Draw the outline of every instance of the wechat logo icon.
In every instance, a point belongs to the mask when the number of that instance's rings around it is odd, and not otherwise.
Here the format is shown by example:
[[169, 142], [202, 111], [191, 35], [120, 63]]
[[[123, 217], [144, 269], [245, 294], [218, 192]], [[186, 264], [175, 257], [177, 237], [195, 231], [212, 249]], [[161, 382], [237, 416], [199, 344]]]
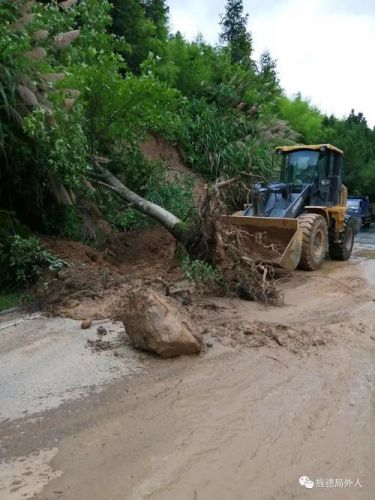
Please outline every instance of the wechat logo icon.
[[308, 489], [312, 489], [314, 486], [314, 481], [310, 480], [309, 477], [305, 476], [301, 476], [299, 479], [299, 484], [304, 487]]

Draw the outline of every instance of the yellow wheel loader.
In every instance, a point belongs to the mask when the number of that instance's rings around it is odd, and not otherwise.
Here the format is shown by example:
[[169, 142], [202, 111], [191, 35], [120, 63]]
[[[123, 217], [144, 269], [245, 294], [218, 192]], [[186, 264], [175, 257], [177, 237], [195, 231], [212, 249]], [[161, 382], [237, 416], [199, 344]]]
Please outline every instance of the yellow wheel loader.
[[289, 270], [293, 270], [297, 268], [312, 271], [320, 268], [327, 254], [334, 260], [348, 260], [351, 256], [356, 228], [355, 222], [347, 213], [347, 189], [343, 184], [343, 151], [329, 144], [301, 145], [275, 148], [275, 158], [280, 168], [280, 180], [266, 185], [256, 184], [252, 192], [252, 199], [243, 212], [223, 217], [223, 223], [240, 226], [253, 234], [264, 235], [264, 241], [275, 245], [277, 250], [271, 260], [268, 255], [265, 260]]

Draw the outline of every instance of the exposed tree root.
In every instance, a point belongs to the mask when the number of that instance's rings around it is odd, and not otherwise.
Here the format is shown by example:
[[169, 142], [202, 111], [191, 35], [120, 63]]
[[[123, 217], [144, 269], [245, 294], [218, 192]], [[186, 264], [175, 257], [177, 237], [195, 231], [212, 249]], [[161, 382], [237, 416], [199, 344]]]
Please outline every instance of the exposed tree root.
[[277, 243], [267, 241], [263, 233], [252, 234], [238, 226], [221, 225], [221, 216], [225, 211], [224, 207], [220, 200], [220, 194], [218, 189], [207, 189], [200, 203], [198, 213], [198, 230], [194, 232], [192, 240], [187, 242], [187, 248], [198, 258], [209, 261], [215, 265], [221, 276], [221, 287], [226, 294], [236, 295], [249, 300], [255, 300], [271, 304], [280, 305], [283, 300], [282, 292], [276, 287], [275, 270], [273, 266], [265, 262], [280, 255], [280, 249]]

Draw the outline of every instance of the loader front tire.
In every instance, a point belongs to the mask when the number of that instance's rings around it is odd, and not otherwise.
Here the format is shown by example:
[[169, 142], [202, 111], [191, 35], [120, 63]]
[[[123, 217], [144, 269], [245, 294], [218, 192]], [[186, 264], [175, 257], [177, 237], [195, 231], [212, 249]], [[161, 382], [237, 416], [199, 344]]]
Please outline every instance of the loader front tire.
[[355, 223], [353, 219], [346, 216], [344, 230], [340, 242], [330, 241], [329, 248], [329, 254], [331, 259], [334, 260], [344, 261], [349, 260], [351, 256], [354, 243], [354, 237], [356, 232]]
[[328, 247], [328, 226], [325, 218], [321, 215], [313, 213], [302, 214], [298, 219], [299, 226], [302, 231], [302, 253], [298, 268], [308, 271], [314, 271], [320, 269], [326, 255]]

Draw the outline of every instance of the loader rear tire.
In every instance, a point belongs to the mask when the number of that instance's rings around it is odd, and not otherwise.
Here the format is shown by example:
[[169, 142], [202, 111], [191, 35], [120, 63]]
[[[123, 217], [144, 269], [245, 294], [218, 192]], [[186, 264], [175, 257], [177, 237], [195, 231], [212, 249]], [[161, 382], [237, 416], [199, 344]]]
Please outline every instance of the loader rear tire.
[[301, 215], [298, 219], [299, 226], [302, 231], [302, 253], [298, 268], [308, 271], [314, 271], [320, 269], [326, 255], [328, 247], [328, 226], [325, 218], [318, 214], [309, 213]]
[[349, 217], [346, 217], [345, 222], [344, 231], [340, 242], [330, 241], [329, 248], [329, 254], [331, 259], [334, 260], [344, 261], [349, 260], [351, 256], [354, 243], [354, 237], [356, 232], [355, 223], [353, 219]]

